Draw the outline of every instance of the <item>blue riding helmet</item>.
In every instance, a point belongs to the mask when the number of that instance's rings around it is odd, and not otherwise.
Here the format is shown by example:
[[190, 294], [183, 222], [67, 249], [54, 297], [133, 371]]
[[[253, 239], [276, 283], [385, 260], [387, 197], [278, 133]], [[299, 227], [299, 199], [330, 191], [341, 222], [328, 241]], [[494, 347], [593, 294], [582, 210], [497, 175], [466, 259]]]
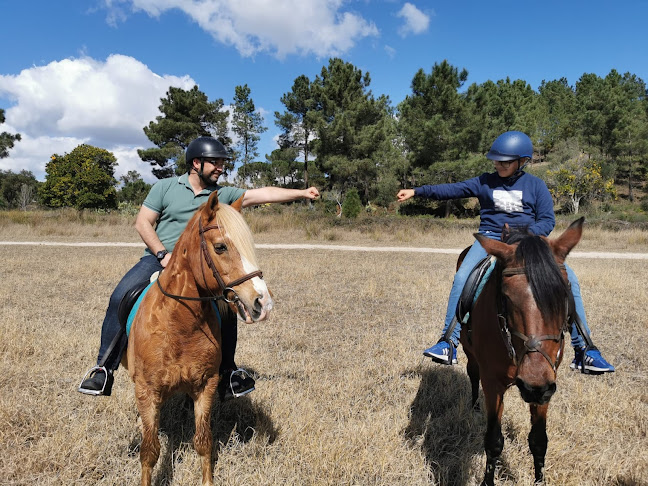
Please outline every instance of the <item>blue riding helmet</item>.
[[502, 134], [494, 141], [490, 150], [486, 155], [487, 158], [494, 161], [510, 161], [522, 158], [527, 158], [531, 159], [533, 154], [533, 147], [531, 139], [525, 133], [518, 131], [509, 131]]

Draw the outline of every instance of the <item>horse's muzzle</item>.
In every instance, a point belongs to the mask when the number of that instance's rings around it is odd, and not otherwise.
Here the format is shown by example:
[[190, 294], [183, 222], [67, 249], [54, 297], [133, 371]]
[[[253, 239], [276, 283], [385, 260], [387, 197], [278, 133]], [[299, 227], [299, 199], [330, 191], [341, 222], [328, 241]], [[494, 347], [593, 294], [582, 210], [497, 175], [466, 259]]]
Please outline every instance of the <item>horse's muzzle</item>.
[[259, 322], [265, 320], [269, 315], [273, 307], [273, 300], [268, 294], [264, 296], [259, 295], [253, 302], [252, 305], [246, 305], [240, 299], [235, 302], [238, 311], [237, 315], [240, 320], [247, 323]]
[[516, 385], [520, 391], [522, 399], [527, 403], [542, 405], [548, 403], [558, 387], [555, 382], [549, 382], [542, 386], [531, 386], [523, 380], [518, 377], [515, 382]]

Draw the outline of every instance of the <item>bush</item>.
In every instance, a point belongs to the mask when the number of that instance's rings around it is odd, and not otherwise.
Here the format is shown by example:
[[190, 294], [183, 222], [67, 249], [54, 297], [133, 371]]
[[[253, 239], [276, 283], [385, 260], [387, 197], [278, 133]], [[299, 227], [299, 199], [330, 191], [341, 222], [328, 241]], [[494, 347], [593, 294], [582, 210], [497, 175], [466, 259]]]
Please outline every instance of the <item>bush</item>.
[[342, 215], [347, 218], [351, 218], [354, 219], [358, 216], [362, 209], [362, 206], [359, 195], [356, 189], [353, 188], [346, 192], [346, 196], [342, 205]]

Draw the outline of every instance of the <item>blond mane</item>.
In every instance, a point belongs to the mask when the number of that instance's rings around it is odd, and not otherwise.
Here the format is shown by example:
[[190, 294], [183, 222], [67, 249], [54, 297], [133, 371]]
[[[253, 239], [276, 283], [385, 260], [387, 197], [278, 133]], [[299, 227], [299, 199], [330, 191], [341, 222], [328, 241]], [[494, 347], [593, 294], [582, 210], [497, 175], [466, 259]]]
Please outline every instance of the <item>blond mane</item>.
[[231, 239], [239, 253], [244, 258], [251, 264], [258, 267], [256, 254], [252, 232], [241, 214], [229, 205], [225, 204], [219, 204], [219, 208], [216, 212], [216, 222], [221, 227], [223, 232]]

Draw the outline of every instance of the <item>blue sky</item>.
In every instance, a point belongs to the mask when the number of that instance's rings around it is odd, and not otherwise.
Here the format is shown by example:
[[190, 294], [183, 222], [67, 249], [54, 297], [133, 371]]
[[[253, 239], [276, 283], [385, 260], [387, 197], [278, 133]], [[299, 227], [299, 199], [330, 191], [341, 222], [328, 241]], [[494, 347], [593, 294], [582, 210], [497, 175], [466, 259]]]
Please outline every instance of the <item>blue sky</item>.
[[536, 91], [541, 82], [566, 77], [572, 87], [585, 72], [605, 76], [612, 70], [633, 73], [648, 82], [648, 0], [443, 1], [357, 0], [90, 0], [24, 1], [0, 0], [2, 24], [0, 31], [0, 108], [5, 108], [7, 121], [0, 129], [24, 136], [6, 159], [0, 159], [0, 169], [30, 170], [43, 181], [45, 164], [53, 153], [64, 154], [83, 142], [111, 150], [118, 158], [117, 176], [136, 169], [149, 183], [155, 180], [147, 163], [140, 162], [135, 149], [152, 146], [141, 129], [158, 114], [159, 101], [170, 85], [188, 89], [195, 84], [212, 100], [222, 98], [226, 105], [232, 102], [235, 85], [247, 84], [268, 128], [259, 145], [260, 160], [274, 149], [279, 131], [274, 124], [274, 111], [284, 111], [279, 98], [290, 89], [295, 78], [303, 73], [313, 79], [332, 57], [340, 57], [372, 76], [370, 88], [375, 95], [388, 94], [394, 107], [409, 94], [411, 79], [420, 67], [429, 73], [434, 64], [446, 59], [454, 66], [469, 71], [467, 85], [506, 78], [526, 80]]

